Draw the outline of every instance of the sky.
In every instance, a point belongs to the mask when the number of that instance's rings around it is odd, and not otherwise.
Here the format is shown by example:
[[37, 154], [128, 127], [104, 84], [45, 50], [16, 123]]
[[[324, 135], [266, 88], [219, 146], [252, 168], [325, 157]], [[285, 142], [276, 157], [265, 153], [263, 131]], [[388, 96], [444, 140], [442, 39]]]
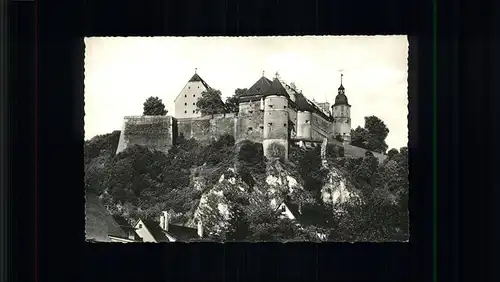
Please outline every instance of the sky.
[[408, 145], [408, 126], [407, 65], [408, 45], [407, 36], [290, 36], [286, 37], [94, 37], [85, 39], [85, 139], [121, 129], [124, 116], [142, 115], [143, 103], [149, 96], [157, 96], [162, 100], [170, 114], [174, 116], [174, 100], [195, 71], [213, 88], [220, 90], [224, 98], [233, 95], [236, 88], [250, 88], [264, 74], [272, 80], [277, 72], [285, 82], [293, 83], [310, 99], [319, 102], [327, 101], [333, 104], [340, 82], [340, 69], [343, 74], [343, 83], [351, 108], [351, 124], [353, 129], [364, 124], [364, 117], [374, 115], [384, 121], [390, 131], [386, 141], [390, 148], [399, 148]]

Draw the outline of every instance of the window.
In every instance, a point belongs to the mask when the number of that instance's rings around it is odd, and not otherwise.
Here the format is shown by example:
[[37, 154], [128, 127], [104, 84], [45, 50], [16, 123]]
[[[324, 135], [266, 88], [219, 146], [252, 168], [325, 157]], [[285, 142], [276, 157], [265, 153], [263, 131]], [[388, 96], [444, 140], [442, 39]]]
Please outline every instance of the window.
[[189, 85], [188, 89], [192, 88], [190, 87]]
[[193, 105], [194, 107], [196, 103], [193, 103]]
[[282, 212], [286, 212], [286, 207], [284, 204], [281, 208], [281, 210]]
[[273, 105], [271, 104], [267, 105], [270, 107], [268, 108], [273, 108]]
[[264, 129], [264, 126], [260, 126], [260, 129]]
[[185, 103], [185, 106], [187, 106], [187, 103]]
[[195, 110], [193, 110], [193, 113], [195, 113]]
[[139, 223], [138, 228], [142, 228], [142, 224], [140, 224]]
[[284, 126], [285, 127], [288, 125], [285, 123]]
[[187, 113], [187, 110], [185, 110], [184, 113]]
[[310, 121], [308, 120], [306, 120], [306, 124], [310, 124]]
[[201, 86], [198, 86], [198, 90], [200, 87]]
[[247, 111], [251, 114], [254, 112], [251, 110]]
[[284, 106], [285, 110], [287, 107], [285, 104]]
[[268, 127], [271, 127], [272, 125], [272, 123], [268, 123]]
[[187, 98], [187, 95], [185, 95], [185, 98]]
[[252, 131], [254, 129], [252, 127], [248, 127], [248, 131]]
[[[193, 96], [194, 97], [196, 97], [194, 93]], [[198, 86], [198, 88], [199, 88], [199, 87]]]

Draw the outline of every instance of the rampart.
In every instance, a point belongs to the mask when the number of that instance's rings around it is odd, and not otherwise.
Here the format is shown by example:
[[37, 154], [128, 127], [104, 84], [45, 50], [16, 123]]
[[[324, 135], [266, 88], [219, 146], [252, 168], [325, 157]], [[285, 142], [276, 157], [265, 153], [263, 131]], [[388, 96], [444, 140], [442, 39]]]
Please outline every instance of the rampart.
[[177, 119], [177, 137], [183, 136], [187, 140], [192, 138], [198, 140], [200, 143], [205, 144], [223, 135], [228, 134], [235, 137], [236, 115], [233, 113], [229, 114], [222, 114], [210, 115], [194, 118], [189, 118]]
[[133, 145], [140, 145], [160, 151], [167, 152], [173, 146], [176, 133], [176, 123], [174, 118], [170, 116], [125, 116], [117, 150], [118, 153]]
[[[128, 116], [124, 118], [124, 122], [121, 133], [117, 150], [118, 153], [133, 145], [141, 145], [153, 149], [166, 152], [176, 143], [178, 137], [182, 136], [186, 139], [193, 138], [204, 144], [225, 134], [229, 134], [235, 137], [236, 142], [247, 140], [259, 143], [264, 143], [264, 112], [257, 108], [239, 114], [224, 114], [210, 115], [194, 118], [176, 119], [170, 116]], [[292, 138], [291, 142], [297, 143], [301, 141], [312, 144], [321, 143], [324, 138], [328, 138], [328, 143], [338, 145], [344, 147], [344, 156], [354, 158], [364, 157], [367, 150], [362, 148], [342, 143], [332, 138], [332, 128], [327, 121], [318, 116], [312, 115], [311, 129], [312, 133], [312, 139], [296, 138]], [[383, 154], [372, 152], [375, 157], [381, 162], [388, 156]]]

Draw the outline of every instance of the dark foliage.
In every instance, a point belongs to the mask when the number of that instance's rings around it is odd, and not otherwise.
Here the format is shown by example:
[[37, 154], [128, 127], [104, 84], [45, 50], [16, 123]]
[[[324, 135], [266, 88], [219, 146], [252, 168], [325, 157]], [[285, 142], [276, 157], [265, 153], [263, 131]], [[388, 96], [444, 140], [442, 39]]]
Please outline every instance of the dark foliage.
[[202, 115], [207, 115], [222, 114], [226, 112], [225, 106], [222, 100], [221, 96], [222, 96], [220, 91], [215, 89], [209, 89], [201, 93], [202, 96], [198, 100], [196, 104], [198, 111], [200, 111]]
[[144, 102], [143, 107], [143, 115], [154, 116], [165, 116], [168, 112], [165, 108], [165, 106], [160, 98], [156, 97], [150, 97]]

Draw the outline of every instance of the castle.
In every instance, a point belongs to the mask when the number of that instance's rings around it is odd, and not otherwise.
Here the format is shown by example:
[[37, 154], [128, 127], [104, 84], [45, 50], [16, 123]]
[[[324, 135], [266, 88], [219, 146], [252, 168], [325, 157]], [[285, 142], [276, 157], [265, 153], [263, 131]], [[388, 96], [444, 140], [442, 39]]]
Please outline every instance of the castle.
[[[273, 80], [266, 78], [264, 74], [243, 94], [239, 96], [239, 112], [204, 116], [200, 114], [196, 107], [196, 103], [202, 93], [211, 87], [196, 72], [175, 99], [175, 116], [126, 116], [122, 127], [117, 153], [121, 152], [128, 146], [136, 144], [166, 152], [174, 145], [181, 136], [186, 139], [193, 138], [201, 142], [206, 142], [225, 134], [232, 135], [237, 143], [246, 140], [262, 143], [265, 156], [270, 157], [277, 143], [284, 150], [279, 150], [279, 154], [286, 159], [288, 155], [289, 146], [293, 143], [307, 146], [323, 142], [325, 138], [331, 143], [343, 146], [346, 154], [355, 157], [363, 157], [366, 150], [350, 145], [351, 120], [350, 116], [351, 106], [348, 101], [342, 81], [342, 74], [334, 105], [330, 106], [329, 102], [319, 103], [313, 102], [305, 97], [302, 92], [284, 82], [277, 73]], [[380, 160], [384, 159], [385, 155], [373, 153]]]

